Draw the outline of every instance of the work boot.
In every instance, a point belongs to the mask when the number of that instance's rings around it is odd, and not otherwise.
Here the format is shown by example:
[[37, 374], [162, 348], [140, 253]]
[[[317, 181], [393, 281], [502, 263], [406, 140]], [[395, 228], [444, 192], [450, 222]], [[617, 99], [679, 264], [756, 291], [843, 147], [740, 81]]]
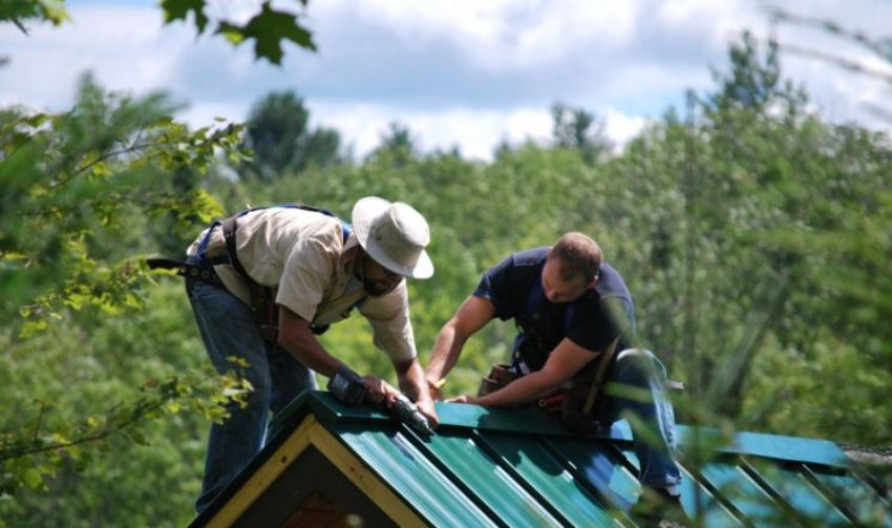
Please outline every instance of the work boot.
[[682, 528], [687, 526], [688, 518], [682, 506], [680, 493], [674, 487], [645, 487], [640, 495], [637, 503], [633, 505], [629, 511], [629, 517], [641, 527], [668, 528]]

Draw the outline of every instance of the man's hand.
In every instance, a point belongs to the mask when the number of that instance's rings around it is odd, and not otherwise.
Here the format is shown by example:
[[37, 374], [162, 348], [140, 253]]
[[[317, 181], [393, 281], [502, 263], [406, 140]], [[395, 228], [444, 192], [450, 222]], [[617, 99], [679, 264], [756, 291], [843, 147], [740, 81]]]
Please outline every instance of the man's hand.
[[399, 391], [377, 376], [371, 375], [367, 375], [362, 378], [363, 383], [367, 391], [366, 399], [375, 404], [380, 404], [384, 403], [389, 409], [400, 395]]
[[427, 380], [430, 396], [431, 399], [435, 401], [443, 401], [444, 397], [442, 389], [445, 384], [445, 379], [442, 379], [437, 382], [432, 382], [429, 377]]
[[451, 403], [455, 403], [476, 404], [476, 398], [468, 395], [461, 395], [450, 399], [447, 401]]
[[443, 400], [442, 387], [448, 374], [455, 365], [467, 340], [495, 317], [495, 308], [491, 301], [485, 298], [471, 296], [465, 300], [454, 315], [441, 329], [437, 336], [425, 373], [429, 388], [430, 396], [435, 400]]
[[415, 402], [417, 408], [427, 419], [431, 428], [436, 429], [439, 425], [439, 420], [435, 410], [434, 403], [431, 399], [425, 398]]

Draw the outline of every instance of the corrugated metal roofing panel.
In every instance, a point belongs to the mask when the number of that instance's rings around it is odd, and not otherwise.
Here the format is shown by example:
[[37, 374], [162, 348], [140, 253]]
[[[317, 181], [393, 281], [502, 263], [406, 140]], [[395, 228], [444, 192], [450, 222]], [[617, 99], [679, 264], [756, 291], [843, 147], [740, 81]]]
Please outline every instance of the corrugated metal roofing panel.
[[[731, 511], [727, 505], [722, 502], [723, 497], [721, 493], [717, 494], [710, 490], [701, 480], [696, 478], [682, 465], [682, 482], [680, 486], [682, 495], [682, 503], [685, 510], [692, 518], [702, 517], [702, 526], [721, 528], [742, 526], [743, 524], [738, 515]], [[631, 442], [619, 447], [627, 461], [634, 467], [636, 472], [640, 469], [640, 464], [637, 456], [631, 446]]]
[[574, 468], [575, 479], [591, 488], [605, 506], [617, 509], [626, 510], [637, 501], [640, 487], [636, 478], [625, 464], [623, 458], [610, 444], [598, 441], [567, 438], [559, 438], [550, 440], [556, 451], [561, 454], [569, 465]]
[[553, 448], [547, 441], [534, 437], [527, 437], [496, 432], [486, 432], [479, 435], [483, 443], [495, 456], [500, 463], [506, 466], [514, 477], [532, 489], [541, 502], [550, 507], [563, 524], [570, 526], [579, 526], [587, 524], [609, 525], [613, 522], [592, 492], [571, 471], [562, 454], [553, 452]]
[[766, 487], [770, 487], [774, 494], [794, 511], [801, 513], [806, 519], [822, 519], [826, 526], [838, 526], [850, 524], [850, 522], [831, 501], [809, 482], [803, 471], [805, 467], [797, 466], [788, 469], [783, 467], [773, 466], [762, 463], [757, 467], [749, 466], [753, 472], [757, 473], [758, 477]]
[[490, 455], [491, 451], [481, 444], [479, 436], [459, 434], [453, 431], [446, 431], [433, 437], [423, 445], [431, 457], [441, 462], [441, 471], [450, 476], [462, 485], [467, 494], [476, 498], [509, 526], [560, 526], [559, 522], [544, 506], [540, 498], [531, 495], [530, 490], [513, 478], [509, 471]]
[[[365, 465], [432, 526], [616, 526], [615, 514], [628, 526], [628, 518], [622, 512], [635, 503], [641, 491], [637, 476], [638, 461], [632, 449], [629, 426], [622, 421], [603, 434], [581, 437], [566, 430], [555, 417], [533, 410], [491, 410], [472, 405], [437, 403], [441, 426], [435, 437], [424, 438], [371, 407], [345, 407], [325, 393], [312, 393], [298, 402], [278, 420], [285, 435], [290, 424], [310, 412]], [[887, 498], [849, 470], [842, 450], [833, 442], [744, 432], [728, 438], [715, 429], [679, 428], [682, 455], [693, 445], [707, 445], [716, 449], [704, 464], [695, 464], [696, 455], [683, 462], [682, 500], [686, 511], [705, 526], [783, 526], [807, 518], [829, 525], [878, 520], [891, 527]]]
[[[758, 526], [763, 526], [775, 516], [774, 502], [769, 494], [756, 483], [741, 467], [734, 463], [723, 463], [713, 462], [700, 467], [700, 473], [705, 482], [723, 502], [731, 506], [735, 512], [739, 512], [739, 516], [748, 520]], [[768, 526], [777, 526], [772, 524], [767, 524]]]
[[497, 526], [448, 476], [441, 473], [425, 453], [419, 451], [403, 433], [379, 424], [373, 427], [350, 425], [338, 427], [337, 434], [353, 452], [401, 496], [413, 498], [408, 503], [435, 526]]

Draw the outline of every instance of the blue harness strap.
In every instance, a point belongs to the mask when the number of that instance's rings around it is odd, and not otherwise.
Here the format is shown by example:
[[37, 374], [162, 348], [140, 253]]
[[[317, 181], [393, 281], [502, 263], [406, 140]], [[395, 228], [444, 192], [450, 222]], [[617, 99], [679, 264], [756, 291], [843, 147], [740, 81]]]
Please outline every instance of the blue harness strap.
[[[312, 212], [317, 212], [331, 217], [336, 218], [340, 221], [342, 228], [343, 241], [345, 242], [352, 232], [352, 225], [340, 218], [328, 209], [315, 206], [297, 203], [285, 203], [266, 206], [262, 206], [250, 208], [239, 212], [234, 216], [240, 217], [252, 212], [259, 210], [271, 208], [288, 208], [304, 210]], [[220, 221], [215, 221], [212, 227], [221, 223]]]
[[[543, 347], [536, 335], [536, 327], [539, 323], [542, 315], [542, 308], [544, 300], [544, 291], [540, 280], [535, 280], [527, 295], [521, 314], [515, 318], [519, 332], [514, 342], [514, 354], [515, 366], [523, 370], [542, 366], [547, 358], [551, 351], [542, 349]], [[571, 302], [567, 307], [564, 316], [564, 332], [568, 334], [575, 307]], [[524, 365], [517, 365], [518, 361], [522, 361]]]
[[[281, 204], [248, 208], [233, 215], [238, 218], [255, 211], [276, 207], [300, 209], [319, 213], [336, 218], [340, 221], [342, 229], [342, 239], [345, 244], [353, 230], [352, 225], [344, 220], [338, 217], [328, 209], [296, 203], [290, 204]], [[223, 224], [222, 220], [214, 220], [209, 227], [205, 235], [200, 242], [197, 251], [196, 265], [214, 265], [226, 263], [226, 258], [222, 261], [207, 262], [205, 258], [205, 253], [209, 245], [212, 233], [214, 229]]]

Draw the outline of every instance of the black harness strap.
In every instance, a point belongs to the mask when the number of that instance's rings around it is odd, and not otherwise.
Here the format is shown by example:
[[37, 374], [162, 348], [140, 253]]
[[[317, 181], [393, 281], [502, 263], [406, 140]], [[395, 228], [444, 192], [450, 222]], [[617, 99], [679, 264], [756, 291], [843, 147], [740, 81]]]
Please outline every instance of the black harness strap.
[[238, 227], [237, 219], [239, 215], [233, 215], [222, 222], [222, 227], [226, 250], [229, 258], [229, 262], [241, 276], [252, 283], [254, 283], [241, 263], [238, 258], [236, 246], [236, 234]]
[[[255, 207], [240, 212], [221, 221], [216, 219], [199, 245], [198, 252], [194, 263], [174, 259], [155, 257], [145, 259], [150, 269], [165, 269], [176, 270], [177, 275], [203, 281], [225, 289], [225, 285], [214, 270], [214, 266], [229, 263], [248, 284], [250, 293], [250, 304], [257, 324], [264, 339], [276, 343], [278, 328], [278, 306], [275, 302], [276, 289], [262, 285], [252, 279], [240, 261], [237, 253], [236, 234], [238, 230], [238, 218], [246, 214], [269, 207]], [[212, 230], [217, 226], [221, 226], [225, 244], [225, 253], [206, 259], [205, 252], [211, 239]], [[299, 209], [318, 213], [337, 218], [332, 212], [326, 209], [300, 204], [286, 204], [271, 207], [281, 207]], [[344, 244], [352, 232], [351, 224], [340, 219]], [[313, 324], [310, 329], [316, 334], [322, 334], [329, 326], [318, 325]]]
[[147, 258], [146, 262], [150, 270], [161, 269], [175, 270], [177, 275], [203, 281], [219, 287], [224, 287], [219, 277], [215, 272], [212, 265], [197, 265], [174, 259], [157, 258]]
[[[275, 344], [278, 337], [278, 326], [279, 306], [275, 301], [276, 289], [262, 285], [252, 279], [240, 261], [237, 253], [236, 234], [238, 230], [238, 218], [248, 213], [265, 207], [256, 207], [229, 217], [223, 221], [221, 226], [224, 238], [228, 262], [242, 276], [249, 286], [251, 301], [251, 307], [254, 314], [255, 323], [259, 326], [263, 338]], [[326, 209], [300, 204], [289, 204], [280, 207], [300, 209], [318, 213], [337, 218], [334, 214]], [[352, 226], [348, 223], [341, 220], [342, 234], [345, 244], [352, 231]], [[327, 331], [330, 325], [319, 325], [311, 323], [310, 328], [314, 334], [319, 335]]]

